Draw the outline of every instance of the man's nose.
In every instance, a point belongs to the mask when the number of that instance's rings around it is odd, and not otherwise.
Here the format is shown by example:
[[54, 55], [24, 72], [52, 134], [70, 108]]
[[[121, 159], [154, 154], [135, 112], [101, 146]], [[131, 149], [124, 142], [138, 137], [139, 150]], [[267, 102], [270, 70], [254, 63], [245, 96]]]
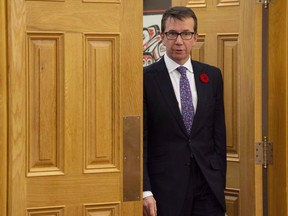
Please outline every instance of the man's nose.
[[183, 42], [183, 38], [182, 40], [181, 35], [178, 35], [176, 39], [176, 43], [178, 44], [182, 44]]

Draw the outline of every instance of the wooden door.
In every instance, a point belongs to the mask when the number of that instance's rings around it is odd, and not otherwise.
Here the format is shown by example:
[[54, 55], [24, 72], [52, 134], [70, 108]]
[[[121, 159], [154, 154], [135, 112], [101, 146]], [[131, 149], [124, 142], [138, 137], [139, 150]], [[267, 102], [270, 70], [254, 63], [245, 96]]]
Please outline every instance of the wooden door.
[[222, 70], [224, 82], [224, 90], [225, 110], [227, 130], [227, 157], [228, 165], [227, 169], [226, 200], [227, 212], [228, 216], [245, 216], [262, 215], [262, 210], [261, 165], [255, 165], [255, 142], [261, 140], [261, 39], [262, 5], [250, 0], [233, 0], [229, 1], [225, 0], [173, 0], [173, 6], [180, 5], [191, 7], [195, 12], [198, 18], [198, 27], [199, 38], [197, 43], [192, 52], [192, 58], [196, 60], [217, 66]]
[[[8, 96], [8, 143], [9, 147], [8, 194], [8, 215], [13, 216], [24, 216], [51, 215], [68, 216], [91, 215], [142, 215], [141, 192], [141, 156], [142, 78], [142, 1], [127, 0], [11, 0], [7, 2], [8, 56], [9, 73]], [[132, 159], [128, 157], [128, 164], [123, 162], [123, 155], [127, 149], [125, 141], [130, 139], [125, 136], [131, 136], [134, 141], [135, 148], [139, 153], [135, 165], [128, 173], [132, 173], [132, 193], [125, 188], [127, 178], [124, 174], [125, 166], [130, 167]]]

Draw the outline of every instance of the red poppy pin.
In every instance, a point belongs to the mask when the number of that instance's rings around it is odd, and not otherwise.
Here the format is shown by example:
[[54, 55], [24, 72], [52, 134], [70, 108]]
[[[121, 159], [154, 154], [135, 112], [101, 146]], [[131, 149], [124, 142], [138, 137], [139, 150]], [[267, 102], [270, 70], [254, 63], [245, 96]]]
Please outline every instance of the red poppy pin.
[[209, 81], [209, 78], [207, 74], [204, 73], [200, 75], [200, 78], [201, 82], [206, 83], [210, 82]]

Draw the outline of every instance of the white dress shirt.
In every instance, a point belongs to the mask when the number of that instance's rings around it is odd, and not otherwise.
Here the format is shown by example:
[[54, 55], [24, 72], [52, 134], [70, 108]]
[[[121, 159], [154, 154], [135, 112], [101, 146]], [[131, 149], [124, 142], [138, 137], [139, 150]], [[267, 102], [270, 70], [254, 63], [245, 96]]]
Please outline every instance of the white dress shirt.
[[[180, 73], [176, 70], [180, 65], [171, 59], [165, 54], [164, 56], [164, 60], [170, 77], [178, 103], [179, 109], [181, 110], [180, 88]], [[195, 82], [193, 69], [190, 57], [188, 60], [183, 66], [187, 68], [186, 75], [189, 81], [192, 95], [194, 111], [194, 113], [196, 113], [197, 103], [197, 94]]]

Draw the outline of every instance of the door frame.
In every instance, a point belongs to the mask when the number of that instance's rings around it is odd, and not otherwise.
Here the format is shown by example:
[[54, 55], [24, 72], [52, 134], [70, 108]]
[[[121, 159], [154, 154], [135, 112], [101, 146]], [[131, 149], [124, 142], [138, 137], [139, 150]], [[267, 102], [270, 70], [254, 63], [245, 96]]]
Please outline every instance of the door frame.
[[[262, 120], [263, 115], [262, 110], [263, 110], [262, 103], [262, 73], [263, 69], [262, 58], [263, 46], [262, 48], [263, 21], [262, 4], [254, 2], [257, 8], [254, 14], [255, 31], [255, 35], [253, 36], [254, 40], [254, 50], [255, 48], [254, 56], [255, 60], [254, 81], [254, 93], [255, 91], [254, 100], [254, 120], [251, 124], [255, 125], [255, 129], [254, 134], [255, 139], [251, 143], [252, 148], [250, 150], [254, 153], [251, 156], [253, 160], [253, 164], [250, 165], [255, 169], [253, 170], [254, 176], [253, 190], [254, 192], [254, 210], [253, 215], [258, 216], [263, 216], [263, 177], [262, 179], [263, 172], [262, 165], [256, 165], [255, 157], [256, 151], [255, 153], [256, 143], [261, 142], [263, 137], [262, 123], [263, 119]], [[248, 202], [244, 199], [247, 197], [242, 197], [244, 203]], [[246, 196], [249, 196], [249, 187]], [[246, 158], [247, 161], [250, 158]]]
[[288, 35], [287, 31], [288, 25], [288, 14], [287, 16], [288, 5], [287, 1], [282, 1], [278, 0], [271, 3], [268, 8], [268, 140], [273, 143], [273, 164], [268, 166], [268, 215], [287, 215], [288, 211], [288, 196], [285, 192], [287, 189], [288, 177], [287, 179], [288, 167], [288, 156], [287, 158], [288, 150], [287, 146], [288, 140], [287, 136], [288, 134], [288, 107], [287, 103], [288, 99], [288, 94], [287, 90], [288, 86], [288, 63]]
[[7, 128], [8, 124], [7, 107], [8, 102], [7, 95], [7, 86], [8, 82], [7, 75], [7, 42], [6, 13], [6, 0], [1, 0], [0, 3], [0, 117], [1, 121], [0, 128], [0, 177], [1, 175], [0, 182], [0, 215], [7, 215], [7, 190], [7, 165], [8, 141], [7, 132], [8, 132]]

